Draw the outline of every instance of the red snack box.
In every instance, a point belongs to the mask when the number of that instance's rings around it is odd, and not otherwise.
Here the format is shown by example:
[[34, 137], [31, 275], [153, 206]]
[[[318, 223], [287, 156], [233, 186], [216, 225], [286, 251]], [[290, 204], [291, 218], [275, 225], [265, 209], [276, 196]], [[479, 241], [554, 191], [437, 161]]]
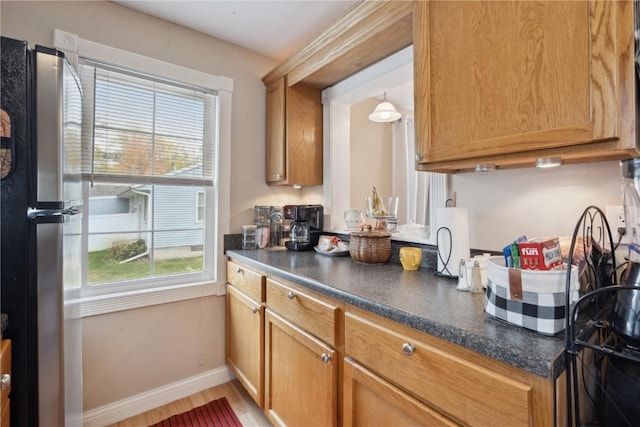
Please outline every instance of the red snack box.
[[553, 270], [562, 265], [562, 258], [560, 246], [558, 238], [542, 238], [529, 240], [525, 242], [518, 243], [518, 252], [519, 252], [521, 268], [528, 270]]

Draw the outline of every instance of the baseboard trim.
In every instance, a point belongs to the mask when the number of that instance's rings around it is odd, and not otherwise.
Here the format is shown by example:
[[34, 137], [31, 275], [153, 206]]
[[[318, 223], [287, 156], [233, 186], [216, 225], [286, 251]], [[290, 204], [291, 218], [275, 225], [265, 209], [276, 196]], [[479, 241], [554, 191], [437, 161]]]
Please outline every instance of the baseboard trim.
[[231, 370], [226, 365], [155, 389], [84, 412], [83, 417], [83, 427], [98, 427], [107, 426], [174, 401], [199, 392], [203, 390], [223, 384], [235, 378]]

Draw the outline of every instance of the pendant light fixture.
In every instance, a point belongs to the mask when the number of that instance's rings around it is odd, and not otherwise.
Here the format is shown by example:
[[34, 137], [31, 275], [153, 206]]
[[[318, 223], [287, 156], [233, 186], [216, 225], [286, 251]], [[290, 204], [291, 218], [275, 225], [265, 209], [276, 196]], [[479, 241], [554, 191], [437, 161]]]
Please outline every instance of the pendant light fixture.
[[373, 112], [369, 116], [369, 120], [376, 122], [392, 122], [401, 118], [401, 114], [396, 110], [392, 103], [386, 100], [386, 92], [383, 96], [383, 100], [378, 104]]

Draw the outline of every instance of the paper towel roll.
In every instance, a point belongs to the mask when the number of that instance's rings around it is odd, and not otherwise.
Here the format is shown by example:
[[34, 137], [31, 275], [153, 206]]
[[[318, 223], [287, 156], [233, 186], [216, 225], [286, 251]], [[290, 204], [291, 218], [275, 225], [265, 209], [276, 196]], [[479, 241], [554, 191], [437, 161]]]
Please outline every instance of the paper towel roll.
[[459, 267], [461, 259], [469, 260], [470, 256], [469, 229], [468, 220], [468, 209], [459, 207], [436, 208], [436, 240], [438, 253], [437, 258], [437, 271], [443, 275], [455, 277], [459, 275]]

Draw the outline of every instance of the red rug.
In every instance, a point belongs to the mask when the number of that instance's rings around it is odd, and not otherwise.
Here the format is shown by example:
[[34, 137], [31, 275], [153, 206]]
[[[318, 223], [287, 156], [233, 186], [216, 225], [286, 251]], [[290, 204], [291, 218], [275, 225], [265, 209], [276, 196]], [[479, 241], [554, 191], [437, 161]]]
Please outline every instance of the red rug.
[[176, 415], [170, 417], [149, 427], [242, 427], [242, 425], [225, 397], [222, 398], [212, 401], [204, 405], [183, 413]]

